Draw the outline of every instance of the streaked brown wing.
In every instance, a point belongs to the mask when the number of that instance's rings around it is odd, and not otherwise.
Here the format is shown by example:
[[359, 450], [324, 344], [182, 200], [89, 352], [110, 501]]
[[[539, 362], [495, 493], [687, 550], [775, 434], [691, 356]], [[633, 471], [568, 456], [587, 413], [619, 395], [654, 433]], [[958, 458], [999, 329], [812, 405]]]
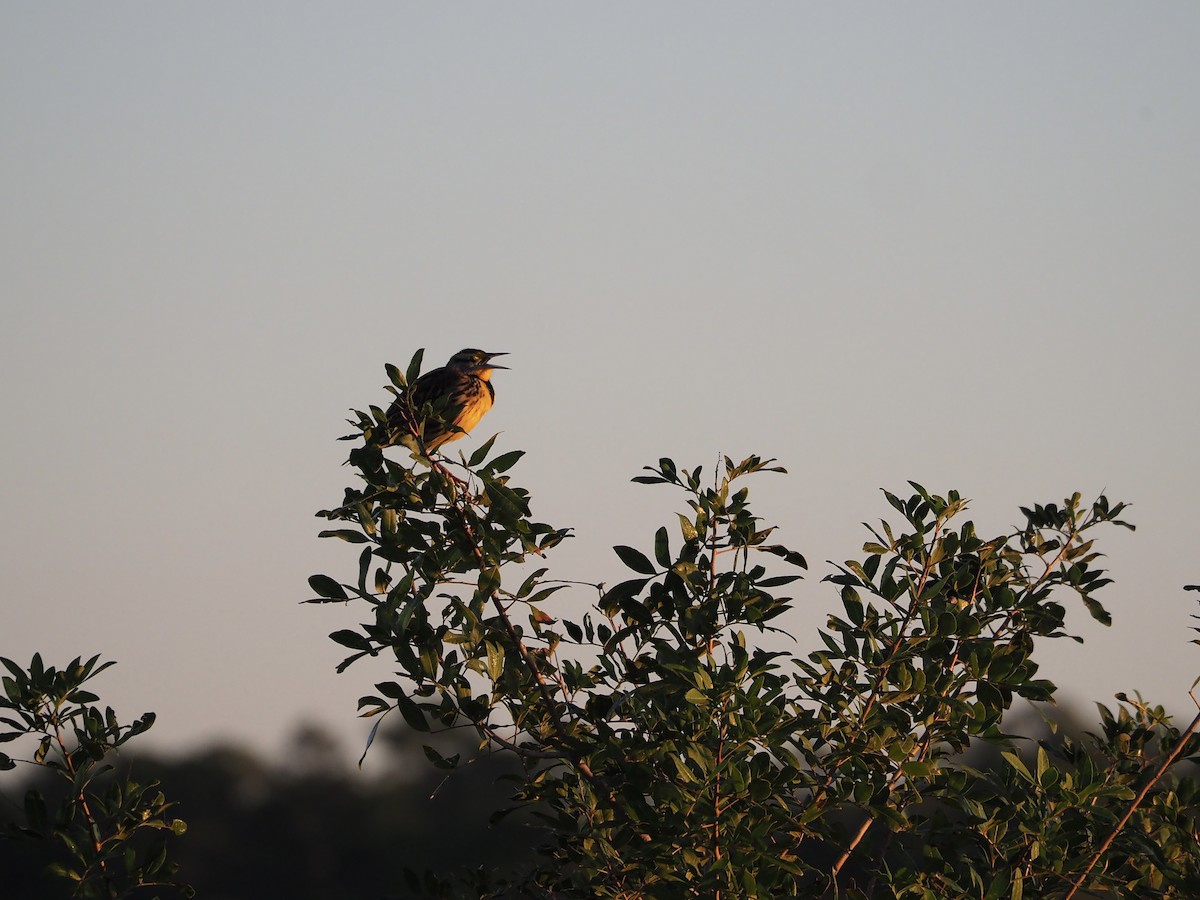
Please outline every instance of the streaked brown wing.
[[[461, 399], [452, 397], [456, 386], [462, 378], [461, 374], [442, 366], [424, 374], [410, 388], [412, 412], [419, 416], [421, 410], [428, 402], [444, 421], [453, 422], [457, 417], [458, 408], [462, 406]], [[417, 433], [417, 427], [411, 420], [408, 403], [402, 395], [389, 408], [387, 414], [389, 426], [399, 432]], [[434, 416], [423, 421], [423, 436], [426, 447], [431, 450], [447, 440], [459, 435]], [[388, 442], [393, 442], [399, 437], [398, 433]]]
[[436, 404], [438, 398], [450, 395], [463, 376], [459, 373], [445, 367], [441, 367], [433, 370], [421, 376], [413, 385], [411, 391], [414, 410], [418, 410], [427, 402]]

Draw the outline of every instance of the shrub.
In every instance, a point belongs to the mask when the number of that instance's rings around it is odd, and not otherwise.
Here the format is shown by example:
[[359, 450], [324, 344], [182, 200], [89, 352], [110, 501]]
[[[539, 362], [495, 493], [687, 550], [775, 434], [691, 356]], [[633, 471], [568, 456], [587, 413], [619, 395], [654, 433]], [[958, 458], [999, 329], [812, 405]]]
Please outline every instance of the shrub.
[[[1110, 618], [1095, 594], [1108, 583], [1093, 537], [1104, 526], [1123, 526], [1124, 504], [1073, 495], [1062, 502], [1020, 508], [1025, 525], [1007, 534], [980, 536], [959, 493], [934, 494], [912, 482], [909, 497], [883, 492], [894, 516], [871, 528], [860, 559], [846, 562], [825, 580], [839, 591], [840, 609], [817, 634], [820, 649], [801, 655], [755, 646], [754, 637], [776, 632], [792, 601], [784, 593], [808, 564], [751, 511], [745, 478], [784, 471], [770, 459], [724, 460], [711, 476], [664, 459], [633, 480], [681, 493], [684, 509], [642, 545], [613, 548], [630, 576], [611, 587], [597, 584], [583, 614], [578, 582], [552, 578], [540, 561], [571, 532], [533, 519], [529, 494], [509, 479], [522, 451], [493, 452], [495, 437], [458, 462], [430, 456], [409, 436], [403, 462], [382, 452], [395, 439], [380, 408], [356, 414], [349, 461], [360, 479], [324, 517], [338, 524], [321, 534], [361, 546], [355, 579], [312, 576], [313, 603], [351, 603], [368, 620], [330, 636], [352, 652], [338, 669], [382, 653], [395, 661], [397, 675], [358, 702], [364, 717], [399, 713], [413, 730], [469, 728], [479, 736], [479, 750], [509, 752], [524, 762], [514, 805], [535, 810], [547, 827], [541, 866], [524, 874], [478, 873], [462, 894], [561, 897], [947, 897], [1200, 896], [1195, 778], [1171, 764], [1195, 750], [1197, 721], [1181, 733], [1162, 710], [1134, 697], [1103, 713], [1102, 730], [1083, 739], [1033, 742], [1005, 733], [1002, 719], [1016, 699], [1052, 702], [1056, 685], [1038, 675], [1035, 650], [1067, 636], [1066, 603], [1076, 601], [1103, 623]], [[964, 753], [994, 746], [1004, 762], [992, 772], [971, 767]], [[448, 895], [455, 889], [446, 878], [410, 878], [410, 886]], [[419, 354], [405, 375], [388, 366], [397, 397], [419, 374]], [[463, 760], [428, 749], [431, 764], [451, 769]]]

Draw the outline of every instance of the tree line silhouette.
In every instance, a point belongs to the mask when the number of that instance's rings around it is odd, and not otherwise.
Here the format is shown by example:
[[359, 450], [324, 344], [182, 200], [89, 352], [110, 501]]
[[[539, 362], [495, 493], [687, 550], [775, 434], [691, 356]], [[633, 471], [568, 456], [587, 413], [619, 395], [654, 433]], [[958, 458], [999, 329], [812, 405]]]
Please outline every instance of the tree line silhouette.
[[[380, 731], [364, 771], [347, 764], [337, 740], [321, 726], [300, 726], [281, 760], [271, 760], [234, 744], [223, 743], [174, 758], [130, 749], [119, 756], [116, 772], [143, 782], [156, 779], [189, 829], [171, 847], [171, 857], [179, 863], [178, 879], [192, 885], [204, 900], [247, 900], [274, 897], [313, 900], [347, 897], [380, 898], [409, 896], [403, 869], [451, 874], [473, 870], [518, 870], [539, 838], [535, 824], [515, 818], [489, 824], [491, 813], [505, 807], [508, 790], [503, 780], [512, 763], [487, 753], [449, 773], [430, 766], [421, 744], [435, 743], [443, 753], [472, 758], [474, 744], [464, 736], [416, 734], [403, 727]], [[0, 840], [0, 896], [6, 900], [54, 900], [71, 897], [71, 884], [45, 874], [46, 867], [63, 853], [48, 840]], [[31, 787], [51, 796], [58, 786], [45, 777], [19, 781], [15, 772], [0, 777], [0, 827], [23, 820], [22, 797]]]

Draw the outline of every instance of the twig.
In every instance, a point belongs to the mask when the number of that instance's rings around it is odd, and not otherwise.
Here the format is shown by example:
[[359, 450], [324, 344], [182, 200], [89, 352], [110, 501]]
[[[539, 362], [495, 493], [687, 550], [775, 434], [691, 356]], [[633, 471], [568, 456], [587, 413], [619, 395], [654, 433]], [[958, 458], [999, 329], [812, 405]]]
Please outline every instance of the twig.
[[[507, 635], [527, 669], [533, 677], [546, 712], [550, 726], [560, 738], [564, 736], [553, 691], [512, 622], [508, 612], [497, 592], [492, 590], [491, 599]], [[478, 539], [463, 508], [459, 505], [460, 497], [455, 491], [452, 504], [464, 529], [471, 539], [472, 554], [481, 569], [486, 567], [487, 563], [480, 548]], [[598, 781], [590, 767], [584, 760], [573, 755], [567, 757], [594, 788], [599, 788]]]
[[1182, 752], [1192, 735], [1200, 729], [1200, 713], [1198, 713], [1167, 756], [1163, 760], [1153, 775], [1139, 791], [1124, 814], [1111, 831], [1062, 900], [1071, 900], [1082, 887], [1093, 869], [1108, 850], [1115, 839], [1127, 823], [1149, 792], [1162, 777]]
[[557, 751], [540, 751], [522, 747], [514, 742], [500, 736], [492, 727], [482, 723], [476, 722], [472, 723], [485, 733], [489, 739], [501, 746], [525, 758], [534, 759], [563, 759], [566, 755]]
[[[86, 792], [87, 782], [83, 781], [76, 789], [75, 797], [83, 813], [87, 826], [87, 831], [97, 857], [97, 863], [105, 893], [109, 898], [115, 898], [116, 894], [106, 860], [103, 855], [103, 842], [99, 836], [99, 824], [90, 808]], [[56, 731], [54, 736], [65, 764], [65, 770], [74, 786], [79, 781], [79, 773], [71, 753], [66, 746], [57, 708], [50, 717]]]

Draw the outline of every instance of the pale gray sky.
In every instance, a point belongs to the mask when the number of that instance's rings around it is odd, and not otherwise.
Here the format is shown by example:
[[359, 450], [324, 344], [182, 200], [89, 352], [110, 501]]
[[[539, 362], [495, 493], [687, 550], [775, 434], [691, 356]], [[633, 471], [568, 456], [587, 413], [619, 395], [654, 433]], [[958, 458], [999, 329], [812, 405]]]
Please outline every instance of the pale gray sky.
[[752, 482], [761, 510], [814, 565], [790, 623], [804, 649], [837, 601], [822, 560], [857, 556], [865, 521], [890, 512], [878, 489], [906, 490], [906, 478], [971, 497], [981, 527], [1016, 525], [1019, 505], [1057, 500], [1075, 490], [1131, 501], [1138, 532], [1102, 536], [1117, 583], [1102, 594], [1117, 623], [1106, 632], [1073, 603], [1071, 622], [1089, 641], [1046, 647], [1044, 671], [1079, 701], [1136, 689], [1184, 714], [1200, 657], [1188, 641], [1200, 565], [1194, 549], [1200, 398], [1196, 345], [1200, 314], [1200, 5], [1185, 3], [824, 4], [228, 3], [195, 4], [6, 4], [0, 7], [0, 395], [3, 399], [0, 655], [58, 661], [97, 651], [120, 662], [97, 686], [126, 718], [151, 708], [161, 715], [149, 741], [178, 750], [224, 734], [274, 749], [302, 716], [333, 724], [356, 751], [368, 726], [354, 718], [354, 703], [388, 667], [332, 672], [342, 653], [325, 635], [364, 618], [359, 609], [301, 606], [309, 574], [353, 575], [355, 549], [316, 540], [316, 511], [341, 497], [346, 408], [385, 401], [383, 363], [404, 364], [418, 346], [437, 364], [464, 345], [510, 351], [512, 371], [497, 375], [498, 405], [479, 430], [529, 452], [513, 476], [533, 491], [537, 517], [579, 532], [551, 561], [560, 578], [619, 579], [612, 543], [648, 543], [658, 522], [672, 522], [680, 498], [627, 481], [662, 454], [710, 468], [717, 452], [778, 456], [792, 474]]

